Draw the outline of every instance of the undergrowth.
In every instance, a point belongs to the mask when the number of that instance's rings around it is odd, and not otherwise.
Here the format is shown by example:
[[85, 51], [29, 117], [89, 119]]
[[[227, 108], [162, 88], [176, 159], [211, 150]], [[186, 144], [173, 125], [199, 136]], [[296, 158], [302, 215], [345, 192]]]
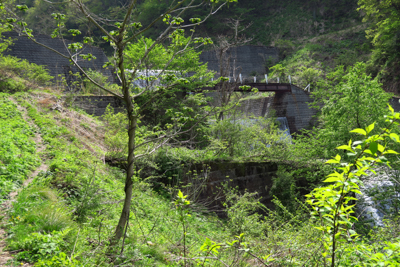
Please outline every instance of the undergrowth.
[[33, 128], [25, 121], [13, 102], [8, 99], [8, 95], [0, 93], [0, 178], [0, 202], [8, 197], [9, 193], [21, 186], [24, 181], [31, 170], [38, 165], [40, 161], [36, 153], [36, 147], [35, 143], [32, 139], [35, 133]]
[[[122, 205], [124, 182], [124, 170], [110, 167], [99, 158], [99, 153], [89, 151], [82, 145], [74, 132], [57, 121], [59, 111], [52, 111], [45, 107], [37, 105], [38, 99], [24, 93], [12, 95], [26, 109], [28, 115], [38, 127], [46, 146], [42, 156], [50, 168], [38, 175], [31, 184], [21, 191], [9, 212], [9, 220], [6, 228], [9, 235], [8, 249], [20, 251], [15, 257], [16, 261], [33, 263], [38, 266], [225, 266], [323, 266], [324, 258], [321, 254], [321, 233], [314, 226], [319, 223], [309, 217], [309, 208], [293, 195], [291, 201], [297, 203], [295, 207], [290, 207], [275, 198], [275, 210], [270, 210], [261, 204], [258, 196], [253, 193], [240, 193], [228, 187], [225, 194], [226, 219], [221, 219], [205, 209], [200, 209], [185, 196], [179, 189], [166, 185], [162, 195], [154, 190], [152, 185], [134, 176], [133, 201], [127, 230], [122, 242], [111, 247], [109, 241], [114, 232]], [[394, 231], [387, 228], [373, 232], [365, 239], [360, 239], [356, 244], [346, 243], [341, 249], [342, 262], [349, 266], [355, 266], [362, 261], [379, 262], [375, 250], [384, 251], [383, 257], [390, 257], [385, 246], [388, 239]], [[295, 187], [292, 175], [299, 175], [295, 169], [281, 169], [278, 178], [281, 183], [288, 181]], [[6, 100], [9, 95], [4, 95], [2, 104], [13, 119], [22, 118], [15, 105]], [[194, 158], [188, 151], [186, 156], [172, 149], [169, 153], [179, 153], [172, 158], [178, 166], [183, 160]], [[305, 169], [313, 182], [318, 183], [318, 175], [324, 175], [325, 170], [313, 175]], [[292, 192], [282, 184], [276, 184], [274, 190], [278, 193], [285, 190]], [[380, 235], [384, 238], [379, 242], [371, 244], [370, 239]], [[391, 243], [393, 251], [397, 251], [397, 243]], [[358, 247], [363, 255], [353, 254]], [[161, 160], [166, 164], [171, 161], [166, 157]], [[27, 131], [27, 141], [31, 132]], [[36, 152], [33, 145], [32, 156]]]

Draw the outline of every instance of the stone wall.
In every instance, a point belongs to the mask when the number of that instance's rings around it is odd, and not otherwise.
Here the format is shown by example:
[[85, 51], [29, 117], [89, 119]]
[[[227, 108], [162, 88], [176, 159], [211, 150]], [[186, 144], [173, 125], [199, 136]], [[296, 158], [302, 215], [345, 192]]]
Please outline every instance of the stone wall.
[[116, 97], [112, 96], [76, 96], [71, 99], [66, 99], [71, 105], [79, 108], [83, 110], [87, 113], [91, 115], [98, 116], [102, 116], [105, 112], [108, 105], [110, 105], [114, 110], [114, 112], [125, 112], [125, 107], [123, 101]]
[[[274, 47], [257, 46], [249, 45], [231, 48], [227, 53], [231, 56], [231, 60], [230, 65], [238, 68], [236, 73], [241, 73], [245, 77], [249, 77], [251, 72], [256, 72], [260, 75], [264, 75], [266, 62], [270, 61], [275, 62], [278, 58], [278, 49]], [[208, 63], [208, 69], [219, 72], [219, 64], [216, 53], [213, 49], [213, 51], [203, 51], [200, 56], [200, 61]]]
[[[227, 182], [230, 188], [237, 187], [239, 192], [243, 194], [245, 192], [257, 192], [261, 202], [269, 208], [273, 208], [272, 197], [269, 193], [273, 183], [273, 177], [275, 177], [278, 169], [278, 164], [271, 162], [248, 162], [244, 163], [238, 162], [213, 162], [192, 166], [192, 173], [196, 170], [197, 176], [190, 175], [185, 175], [182, 181], [186, 184], [192, 183], [191, 189], [196, 188], [201, 192], [197, 197], [197, 203], [205, 203], [211, 210], [215, 211], [219, 214], [223, 215], [223, 208], [222, 204], [224, 200], [223, 189], [223, 184]], [[189, 190], [185, 194], [190, 194], [190, 190]]]
[[[49, 70], [49, 73], [57, 79], [59, 74], [64, 75], [69, 82], [74, 78], [69, 76], [70, 70], [74, 73], [78, 72], [78, 69], [70, 64], [69, 60], [46, 48], [33, 42], [25, 36], [20, 36], [15, 32], [2, 33], [6, 37], [12, 37], [14, 44], [10, 46], [8, 50], [4, 52], [5, 55], [9, 55], [28, 60], [31, 63], [44, 66]], [[91, 69], [100, 71], [105, 75], [112, 78], [111, 71], [103, 68], [103, 65], [109, 60], [101, 49], [96, 47], [85, 45], [81, 52], [85, 54], [91, 53], [97, 58], [90, 61], [84, 60], [80, 57], [78, 57], [78, 61], [83, 69]], [[68, 55], [68, 51], [65, 46], [73, 42], [66, 39], [64, 44], [63, 40], [45, 35], [35, 35], [35, 38], [38, 42], [56, 50], [63, 54]]]

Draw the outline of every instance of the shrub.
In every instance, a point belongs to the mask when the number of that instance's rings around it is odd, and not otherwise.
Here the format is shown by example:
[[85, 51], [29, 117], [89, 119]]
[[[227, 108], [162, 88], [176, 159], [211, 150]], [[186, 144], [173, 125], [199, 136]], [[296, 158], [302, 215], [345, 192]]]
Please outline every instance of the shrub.
[[8, 56], [0, 56], [0, 91], [12, 93], [19, 91], [26, 91], [30, 89], [31, 84], [38, 85], [49, 85], [51, 80], [53, 77], [49, 75], [47, 70], [42, 66], [37, 65], [33, 63], [30, 63], [26, 60], [22, 60], [14, 57]]
[[41, 259], [50, 259], [54, 255], [59, 255], [60, 251], [64, 246], [64, 239], [70, 230], [60, 231], [54, 231], [50, 233], [52, 234], [33, 233], [28, 236], [22, 241], [15, 245], [19, 249], [23, 249], [24, 251], [19, 253], [16, 258], [17, 260], [22, 261], [31, 262], [35, 262]]
[[244, 234], [247, 236], [259, 236], [263, 235], [264, 229], [261, 222], [262, 216], [258, 212], [262, 211], [266, 212], [266, 207], [260, 203], [260, 199], [257, 197], [257, 193], [252, 193], [246, 192], [243, 194], [238, 193], [237, 189], [229, 188], [225, 188], [225, 194], [226, 200], [224, 204], [229, 220], [228, 225], [233, 234], [236, 235]]

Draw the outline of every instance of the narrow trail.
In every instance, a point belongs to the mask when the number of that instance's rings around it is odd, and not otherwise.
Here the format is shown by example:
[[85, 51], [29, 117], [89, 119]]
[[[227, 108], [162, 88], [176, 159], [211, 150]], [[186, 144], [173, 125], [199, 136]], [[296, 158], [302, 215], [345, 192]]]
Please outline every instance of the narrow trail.
[[[8, 218], [6, 212], [6, 211], [12, 207], [12, 203], [15, 199], [21, 189], [29, 185], [32, 181], [41, 171], [45, 171], [48, 169], [48, 165], [42, 160], [41, 165], [35, 169], [23, 183], [22, 188], [10, 193], [10, 197], [8, 201], [3, 202], [0, 208], [0, 213], [1, 219], [0, 226], [2, 226]], [[38, 155], [46, 149], [41, 136], [39, 130], [37, 126], [29, 116], [27, 116], [27, 110], [23, 107], [19, 105], [15, 99], [10, 98], [10, 100], [16, 104], [18, 109], [21, 113], [24, 120], [31, 126], [36, 129], [36, 133], [33, 139], [37, 147], [36, 152]], [[5, 251], [6, 245], [6, 241], [7, 235], [3, 228], [0, 227], [0, 266], [7, 266], [6, 264], [8, 261], [13, 259], [13, 252]], [[30, 264], [26, 263], [18, 266], [25, 267], [34, 266]]]

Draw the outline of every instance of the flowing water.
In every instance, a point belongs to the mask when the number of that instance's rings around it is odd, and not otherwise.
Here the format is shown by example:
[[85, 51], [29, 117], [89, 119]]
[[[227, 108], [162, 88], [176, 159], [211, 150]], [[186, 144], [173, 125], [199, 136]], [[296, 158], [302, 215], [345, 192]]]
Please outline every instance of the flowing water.
[[276, 119], [279, 123], [279, 125], [278, 126], [280, 131], [285, 134], [283, 138], [291, 142], [292, 137], [291, 136], [290, 130], [287, 118], [285, 117], [277, 117], [277, 119]]
[[383, 167], [376, 170], [376, 174], [372, 173], [363, 179], [363, 186], [359, 187], [363, 195], [358, 195], [357, 212], [357, 216], [362, 218], [369, 222], [371, 226], [384, 226], [384, 218], [398, 212], [400, 207], [400, 171]]

